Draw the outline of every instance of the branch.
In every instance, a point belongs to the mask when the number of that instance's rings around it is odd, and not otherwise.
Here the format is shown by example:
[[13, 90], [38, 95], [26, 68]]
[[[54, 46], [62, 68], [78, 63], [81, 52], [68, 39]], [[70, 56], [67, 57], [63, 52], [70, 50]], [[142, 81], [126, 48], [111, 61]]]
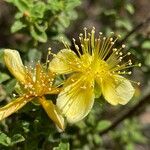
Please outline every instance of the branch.
[[138, 30], [147, 24], [150, 23], [150, 17], [147, 18], [147, 19], [136, 26], [122, 39], [119, 43], [121, 44], [125, 42], [128, 38]]
[[104, 130], [99, 133], [101, 135], [105, 134], [111, 130], [112, 130], [117, 127], [120, 123], [126, 119], [134, 116], [136, 114], [134, 113], [138, 111], [137, 110], [146, 104], [150, 102], [150, 93], [149, 95], [145, 97], [136, 104], [130, 109], [127, 111], [123, 112], [123, 114], [115, 120], [114, 120], [110, 126]]

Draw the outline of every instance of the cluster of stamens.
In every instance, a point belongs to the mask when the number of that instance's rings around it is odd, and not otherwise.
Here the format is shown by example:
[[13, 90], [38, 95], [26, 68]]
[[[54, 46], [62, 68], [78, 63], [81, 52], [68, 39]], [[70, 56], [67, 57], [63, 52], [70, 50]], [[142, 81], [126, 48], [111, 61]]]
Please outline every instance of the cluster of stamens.
[[[98, 38], [95, 38], [95, 29], [94, 26], [90, 34], [87, 32], [87, 28], [84, 28], [84, 34], [80, 33], [79, 36], [80, 46], [76, 44], [76, 40], [73, 38], [74, 47], [75, 47], [78, 57], [79, 55], [80, 60], [81, 58], [84, 54], [88, 54], [89, 55], [93, 58], [106, 63], [107, 65], [108, 63], [109, 74], [116, 75], [114, 74], [125, 75], [131, 75], [132, 73], [132, 71], [128, 69], [135, 67], [141, 67], [141, 63], [137, 64], [133, 64], [133, 63], [130, 58], [129, 60], [128, 57], [132, 54], [129, 52], [123, 52], [123, 50], [126, 46], [123, 44], [118, 48], [114, 47], [117, 40], [122, 36], [118, 35], [115, 35], [112, 31], [111, 34], [109, 37], [104, 37], [102, 32], [99, 32]], [[90, 68], [90, 64], [89, 66], [84, 66], [85, 62], [81, 63], [82, 61], [75, 60], [74, 62], [70, 61], [68, 61], [68, 64], [70, 64], [70, 67], [75, 67], [81, 71], [84, 70], [86, 70], [86, 67]], [[62, 43], [63, 41], [65, 47], [70, 50], [70, 48], [68, 44], [62, 40]], [[139, 85], [141, 83], [132, 81], [130, 81]], [[101, 66], [100, 68], [106, 68]], [[96, 72], [96, 76], [98, 73], [99, 72]], [[98, 75], [101, 76], [101, 74]]]
[[[54, 82], [56, 74], [52, 72], [48, 69], [49, 63], [50, 63], [49, 58], [51, 54], [51, 50], [49, 47], [48, 52], [46, 62], [45, 64], [41, 64], [39, 60], [35, 66], [36, 67], [32, 67], [32, 65], [28, 66], [25, 66], [25, 83], [20, 83], [21, 86], [20, 86], [23, 92], [23, 96], [27, 98], [34, 97], [39, 97], [48, 94], [52, 94], [60, 92], [58, 86], [54, 86]], [[12, 95], [16, 97], [16, 95], [14, 94]]]

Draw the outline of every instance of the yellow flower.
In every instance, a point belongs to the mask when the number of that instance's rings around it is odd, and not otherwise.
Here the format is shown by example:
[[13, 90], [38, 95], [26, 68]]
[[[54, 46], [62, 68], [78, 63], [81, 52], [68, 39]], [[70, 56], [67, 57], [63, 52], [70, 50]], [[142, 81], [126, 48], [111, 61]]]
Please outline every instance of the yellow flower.
[[17, 111], [25, 105], [32, 100], [36, 98], [38, 101], [42, 106], [46, 112], [48, 116], [52, 119], [59, 128], [63, 130], [64, 128], [64, 121], [57, 108], [53, 103], [51, 100], [46, 100], [45, 96], [43, 95], [50, 94], [55, 94], [59, 93], [59, 88], [58, 88], [52, 84], [55, 78], [55, 73], [53, 73], [49, 70], [43, 65], [42, 65], [38, 62], [34, 68], [24, 66], [20, 57], [19, 53], [15, 50], [5, 49], [4, 52], [4, 59], [5, 63], [9, 70], [14, 76], [18, 81], [18, 83], [21, 89], [20, 95], [16, 99], [0, 109], [0, 120], [1, 120], [7, 117], [13, 113]]
[[98, 85], [99, 93], [100, 94], [102, 93], [104, 97], [110, 104], [115, 105], [120, 104], [125, 105], [133, 96], [135, 91], [129, 80], [121, 76], [123, 74], [131, 74], [131, 71], [125, 70], [125, 69], [138, 65], [132, 65], [131, 60], [126, 60], [130, 54], [129, 51], [127, 54], [123, 54], [122, 49], [126, 46], [124, 45], [120, 48], [115, 48], [114, 45], [118, 37], [114, 35], [109, 37], [103, 37], [100, 32], [98, 38], [95, 38], [95, 28], [92, 29], [91, 33], [87, 33], [86, 28], [85, 29], [85, 33], [79, 35], [80, 45], [76, 45], [74, 38], [73, 40], [77, 53], [73, 52], [67, 44], [63, 40], [64, 46], [65, 44], [65, 49], [61, 50], [53, 59], [50, 64], [50, 70], [57, 73], [62, 74], [70, 74], [70, 76], [64, 85], [64, 88], [58, 96], [57, 102], [56, 104], [61, 111], [65, 115], [68, 122], [73, 123], [81, 120], [88, 114], [91, 109], [93, 105], [95, 96], [94, 91], [96, 86]]

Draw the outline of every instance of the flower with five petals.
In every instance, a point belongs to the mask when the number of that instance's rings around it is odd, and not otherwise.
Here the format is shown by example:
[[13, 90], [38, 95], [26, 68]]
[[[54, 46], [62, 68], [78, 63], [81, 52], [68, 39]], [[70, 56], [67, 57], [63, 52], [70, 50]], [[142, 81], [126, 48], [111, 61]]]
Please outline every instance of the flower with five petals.
[[64, 121], [56, 106], [51, 100], [46, 100], [45, 95], [50, 94], [58, 94], [60, 90], [57, 86], [54, 86], [55, 73], [53, 73], [49, 70], [43, 65], [38, 62], [34, 68], [24, 66], [20, 57], [19, 53], [15, 50], [5, 49], [4, 52], [4, 60], [6, 65], [11, 73], [17, 80], [21, 91], [19, 94], [18, 98], [17, 98], [5, 106], [0, 108], [0, 120], [1, 120], [9, 116], [20, 109], [29, 102], [34, 99], [37, 99], [44, 109], [49, 117], [50, 117], [59, 128], [63, 130], [64, 128]]
[[77, 53], [71, 50], [69, 46], [63, 40], [64, 46], [65, 44], [65, 49], [61, 50], [53, 59], [50, 64], [50, 70], [59, 74], [71, 74], [67, 80], [64, 85], [64, 88], [58, 96], [56, 104], [66, 118], [70, 123], [74, 123], [81, 120], [88, 114], [92, 107], [94, 102], [95, 94], [95, 89], [98, 85], [99, 92], [99, 96], [101, 93], [104, 97], [110, 104], [115, 105], [120, 104], [125, 105], [133, 96], [135, 91], [130, 81], [126, 78], [121, 75], [127, 75], [132, 73], [127, 69], [136, 65], [132, 65], [132, 60], [126, 60], [130, 54], [130, 52], [124, 54], [122, 50], [126, 45], [123, 45], [119, 48], [113, 47], [119, 36], [112, 35], [109, 37], [103, 37], [101, 32], [97, 38], [95, 36], [95, 29], [93, 28], [91, 32], [87, 34], [87, 30], [85, 27], [85, 33], [79, 35], [80, 45], [76, 45], [75, 39], [73, 39], [75, 49]]

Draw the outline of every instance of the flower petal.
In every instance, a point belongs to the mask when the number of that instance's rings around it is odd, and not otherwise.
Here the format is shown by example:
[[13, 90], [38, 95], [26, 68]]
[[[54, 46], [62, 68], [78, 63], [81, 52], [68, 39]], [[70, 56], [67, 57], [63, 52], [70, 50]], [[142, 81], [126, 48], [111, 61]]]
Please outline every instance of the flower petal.
[[133, 87], [130, 82], [131, 81], [129, 81], [125, 78], [121, 76], [117, 75], [115, 75], [114, 78], [110, 78], [106, 80], [108, 81], [104, 80], [102, 82], [102, 92], [105, 98], [110, 104], [115, 105], [120, 104], [125, 105], [133, 96], [135, 91]]
[[57, 126], [62, 130], [64, 130], [65, 126], [64, 123], [64, 119], [63, 118], [59, 113], [57, 109], [56, 105], [54, 105], [52, 101], [48, 100], [47, 100], [43, 97], [44, 98], [39, 98], [39, 101], [43, 107], [47, 114], [50, 118], [51, 119], [52, 119]]
[[21, 82], [25, 83], [25, 69], [19, 54], [18, 51], [9, 49], [5, 49], [4, 52], [4, 59], [5, 63], [9, 70], [15, 77], [15, 78]]
[[72, 69], [73, 68], [71, 67], [76, 68], [77, 63], [76, 65], [75, 60], [78, 60], [78, 58], [76, 54], [72, 51], [68, 49], [64, 49], [60, 51], [53, 59], [50, 63], [49, 68], [52, 72], [55, 72], [61, 74], [67, 74], [73, 72], [71, 71], [76, 71]]
[[58, 95], [57, 103], [56, 104], [58, 107], [62, 112], [62, 114], [64, 114], [68, 122], [73, 123], [77, 122], [83, 119], [88, 114], [92, 107], [94, 102], [94, 90], [92, 84], [93, 86], [93, 81], [89, 81], [91, 82], [85, 80], [85, 75], [84, 78], [82, 76], [79, 80], [72, 84], [65, 87], [63, 91]]
[[4, 119], [17, 111], [25, 105], [27, 105], [25, 104], [31, 100], [27, 100], [23, 97], [20, 97], [15, 100], [11, 102], [5, 106], [0, 108], [0, 120]]

